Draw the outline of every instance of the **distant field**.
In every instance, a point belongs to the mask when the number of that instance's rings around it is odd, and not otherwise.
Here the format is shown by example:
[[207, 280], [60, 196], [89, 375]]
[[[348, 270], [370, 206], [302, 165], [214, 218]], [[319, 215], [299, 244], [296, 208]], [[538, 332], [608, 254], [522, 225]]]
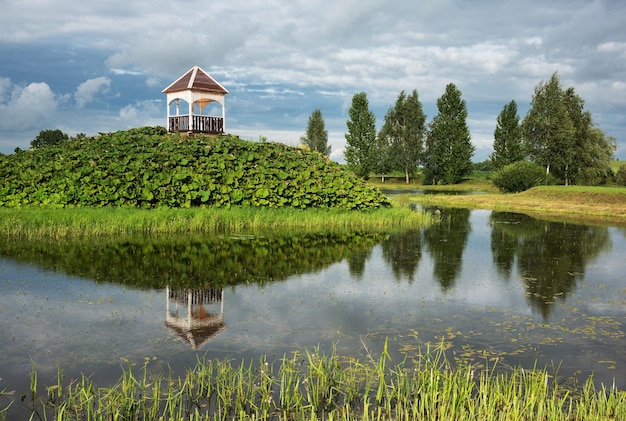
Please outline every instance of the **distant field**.
[[499, 193], [479, 195], [449, 196], [437, 195], [416, 195], [413, 200], [420, 203], [445, 207], [466, 207], [518, 212], [543, 215], [559, 215], [559, 219], [565, 216], [617, 223], [621, 225], [626, 223], [626, 187], [557, 186], [541, 186], [516, 194], [503, 194]]
[[611, 167], [614, 173], [616, 173], [622, 165], [626, 165], [626, 160], [620, 160], [622, 161], [617, 160], [619, 161], [614, 161], [611, 163]]

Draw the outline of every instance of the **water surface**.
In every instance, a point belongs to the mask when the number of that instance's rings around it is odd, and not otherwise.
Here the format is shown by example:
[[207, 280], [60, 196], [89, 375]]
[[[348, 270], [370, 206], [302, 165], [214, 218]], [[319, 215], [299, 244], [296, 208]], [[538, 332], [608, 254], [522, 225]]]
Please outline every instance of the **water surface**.
[[103, 386], [118, 379], [121, 365], [148, 362], [153, 371], [180, 370], [196, 363], [198, 356], [249, 360], [265, 354], [273, 361], [292, 351], [319, 346], [323, 350], [365, 358], [370, 352], [376, 355], [387, 338], [395, 361], [412, 358], [427, 346], [444, 342], [450, 360], [484, 364], [499, 360], [499, 364], [556, 367], [564, 382], [593, 373], [597, 381], [626, 388], [626, 232], [623, 228], [548, 222], [517, 214], [462, 209], [443, 211], [441, 223], [424, 231], [382, 235], [253, 236], [175, 238], [133, 238], [81, 243], [30, 243], [0, 240], [0, 387], [19, 394], [27, 390], [32, 363], [39, 369], [41, 383], [54, 384], [59, 366], [69, 379], [87, 373]]

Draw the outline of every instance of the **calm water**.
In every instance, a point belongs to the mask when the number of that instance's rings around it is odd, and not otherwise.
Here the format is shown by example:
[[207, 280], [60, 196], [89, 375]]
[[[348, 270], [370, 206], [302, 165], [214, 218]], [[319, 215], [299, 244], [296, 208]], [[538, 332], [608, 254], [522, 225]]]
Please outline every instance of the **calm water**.
[[[54, 384], [58, 366], [69, 378], [88, 373], [103, 386], [118, 379], [121, 365], [149, 360], [153, 370], [182, 369], [196, 363], [197, 356], [255, 359], [264, 353], [271, 360], [297, 349], [319, 347], [329, 351], [335, 346], [338, 353], [366, 357], [368, 350], [376, 355], [387, 337], [396, 361], [414, 356], [428, 344], [447, 343], [449, 359], [481, 363], [499, 357], [504, 364], [557, 367], [564, 378], [594, 373], [596, 380], [626, 388], [626, 228], [547, 222], [520, 215], [477, 210], [445, 210], [440, 224], [428, 230], [383, 236], [338, 235], [333, 236], [142, 239], [75, 244], [17, 243], [0, 239], [0, 387], [19, 394], [27, 390], [31, 363], [39, 369], [41, 383]], [[194, 325], [189, 325], [187, 315], [191, 309]], [[7, 398], [0, 398], [0, 407], [6, 406]]]

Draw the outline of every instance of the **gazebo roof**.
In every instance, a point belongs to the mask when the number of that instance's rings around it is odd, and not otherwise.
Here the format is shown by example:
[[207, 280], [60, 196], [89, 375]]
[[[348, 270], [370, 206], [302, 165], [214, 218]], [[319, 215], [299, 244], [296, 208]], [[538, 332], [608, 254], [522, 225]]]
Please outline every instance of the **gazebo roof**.
[[182, 340], [191, 346], [193, 349], [197, 349], [210, 339], [224, 330], [226, 325], [221, 319], [217, 318], [215, 322], [191, 329], [185, 328], [179, 324], [168, 321], [165, 322], [165, 326], [169, 328]]
[[228, 92], [225, 88], [198, 66], [195, 66], [186, 73], [162, 91], [165, 94], [188, 90], [210, 92], [222, 94], [227, 94]]

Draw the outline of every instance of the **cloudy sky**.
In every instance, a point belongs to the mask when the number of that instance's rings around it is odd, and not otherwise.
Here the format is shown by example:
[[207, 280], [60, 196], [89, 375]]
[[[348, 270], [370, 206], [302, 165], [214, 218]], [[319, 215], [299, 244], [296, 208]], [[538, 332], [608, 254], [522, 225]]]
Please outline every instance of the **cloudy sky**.
[[313, 110], [320, 107], [329, 133], [333, 159], [342, 162], [348, 109], [355, 92], [366, 91], [380, 129], [385, 114], [401, 91], [417, 90], [429, 122], [437, 113], [436, 102], [450, 81], [461, 90], [469, 111], [468, 122], [476, 150], [474, 161], [483, 161], [492, 150], [495, 120], [504, 105], [514, 98], [522, 118], [528, 109], [534, 87], [557, 71], [564, 86], [574, 86], [601, 129], [618, 140], [617, 158], [626, 159], [626, 3], [622, 0], [288, 0], [93, 0], [0, 0], [0, 153], [11, 153], [17, 146], [26, 149], [40, 130], [58, 128], [69, 134], [84, 133], [88, 135], [146, 125], [165, 125], [166, 107], [163, 89], [196, 64], [201, 67], [231, 92], [226, 98], [227, 132], [252, 140], [266, 135], [270, 140], [297, 145]]

